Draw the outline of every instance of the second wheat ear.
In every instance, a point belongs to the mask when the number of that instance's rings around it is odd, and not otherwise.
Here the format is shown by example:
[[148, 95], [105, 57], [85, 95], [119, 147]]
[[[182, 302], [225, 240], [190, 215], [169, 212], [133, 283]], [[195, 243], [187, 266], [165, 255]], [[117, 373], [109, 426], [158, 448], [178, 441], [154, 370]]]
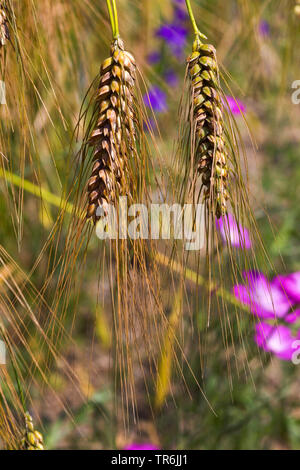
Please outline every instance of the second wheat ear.
[[20, 446], [20, 450], [44, 450], [43, 437], [41, 433], [34, 428], [33, 421], [31, 416], [28, 411], [25, 414], [25, 426], [24, 435], [21, 441]]
[[227, 203], [229, 196], [227, 189], [228, 175], [228, 152], [226, 142], [224, 136], [224, 129], [222, 103], [219, 85], [219, 75], [215, 49], [212, 45], [204, 44], [197, 38], [193, 45], [193, 52], [187, 61], [191, 85], [192, 125], [195, 135], [195, 160], [197, 172], [202, 176], [202, 183], [205, 188], [204, 200], [208, 202], [211, 210], [218, 219], [227, 213]]
[[118, 37], [111, 45], [111, 55], [102, 63], [100, 77], [100, 81], [95, 108], [96, 124], [89, 141], [89, 146], [94, 149], [92, 173], [88, 183], [88, 190], [89, 200], [87, 212], [87, 218], [92, 218], [95, 223], [101, 216], [98, 209], [105, 213], [108, 204], [115, 204], [119, 196], [130, 196], [130, 183], [128, 175], [128, 160], [134, 152], [135, 142], [135, 119], [133, 91], [136, 77], [136, 66], [134, 57], [124, 49], [124, 42]]

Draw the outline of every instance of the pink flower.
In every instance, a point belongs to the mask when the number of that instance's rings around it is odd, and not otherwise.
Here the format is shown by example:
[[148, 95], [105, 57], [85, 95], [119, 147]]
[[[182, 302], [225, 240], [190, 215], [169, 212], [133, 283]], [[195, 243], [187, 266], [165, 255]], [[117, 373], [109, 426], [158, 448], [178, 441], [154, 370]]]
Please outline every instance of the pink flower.
[[244, 277], [247, 282], [247, 285], [236, 285], [233, 289], [234, 295], [243, 303], [249, 305], [252, 313], [261, 318], [284, 318], [290, 310], [291, 304], [287, 296], [282, 290], [276, 277], [273, 281], [269, 282], [263, 274], [255, 271], [251, 271], [243, 274]]
[[230, 111], [235, 115], [239, 115], [246, 112], [246, 108], [244, 104], [240, 100], [236, 99], [231, 96], [226, 96], [225, 106], [229, 107]]
[[[299, 303], [300, 293], [300, 273], [296, 273], [284, 276], [275, 277], [270, 283], [262, 273], [251, 271], [243, 274], [244, 278], [248, 283], [245, 285], [236, 285], [233, 290], [236, 297], [243, 303], [249, 305], [251, 312], [263, 319], [271, 319], [278, 318], [285, 321], [288, 324], [293, 324], [297, 322], [300, 317], [300, 307], [292, 312], [291, 308], [295, 303]], [[298, 330], [298, 335], [294, 337], [289, 327], [284, 325], [276, 326], [263, 322], [256, 325], [256, 329], [255, 340], [258, 346], [269, 352], [273, 353], [278, 358], [284, 360], [291, 360], [295, 349], [294, 342], [300, 339], [300, 330]]]
[[228, 215], [222, 217], [216, 221], [216, 225], [218, 229], [225, 244], [228, 242], [234, 247], [247, 249], [248, 250], [252, 247], [249, 232], [247, 229], [238, 225], [235, 219], [231, 214], [226, 214]]
[[128, 445], [123, 449], [126, 450], [141, 450], [139, 451], [148, 450], [159, 450], [159, 448], [150, 443], [142, 443], [144, 444], [138, 443], [133, 443], [129, 445]]
[[284, 319], [286, 323], [292, 324], [297, 322], [300, 317], [300, 309], [298, 309], [294, 311], [293, 312], [288, 314]]
[[278, 280], [281, 284], [283, 289], [286, 293], [291, 299], [295, 303], [300, 303], [300, 272], [296, 272], [291, 274], [283, 276], [278, 276]]
[[255, 340], [258, 346], [262, 348], [266, 351], [273, 353], [277, 358], [284, 360], [291, 360], [292, 356], [295, 351], [293, 345], [296, 340], [300, 338], [300, 331], [297, 337], [293, 337], [291, 332], [289, 328], [285, 326], [272, 326], [266, 323], [256, 324], [256, 331]]

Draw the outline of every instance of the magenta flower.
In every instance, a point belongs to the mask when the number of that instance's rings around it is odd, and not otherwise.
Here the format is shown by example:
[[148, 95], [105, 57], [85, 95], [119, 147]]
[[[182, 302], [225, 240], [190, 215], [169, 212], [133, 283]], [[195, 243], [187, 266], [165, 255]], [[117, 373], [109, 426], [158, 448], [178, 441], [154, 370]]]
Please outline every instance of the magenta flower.
[[293, 336], [289, 328], [285, 326], [272, 326], [266, 323], [256, 324], [256, 331], [255, 340], [258, 346], [262, 348], [266, 351], [270, 352], [280, 359], [285, 360], [291, 360], [292, 356], [295, 351], [295, 348], [293, 348], [293, 344], [296, 340], [300, 338], [300, 332], [298, 332], [298, 336], [296, 337]]
[[292, 324], [297, 322], [300, 317], [300, 309], [297, 309], [291, 313], [287, 314], [284, 319], [286, 323]]
[[291, 304], [285, 293], [281, 289], [280, 284], [276, 278], [273, 281], [269, 282], [263, 274], [258, 272], [251, 271], [243, 274], [244, 277], [247, 282], [247, 285], [236, 285], [233, 289], [234, 295], [243, 303], [249, 306], [252, 313], [257, 316], [264, 319], [277, 318], [284, 318], [290, 310]]
[[155, 112], [165, 112], [167, 109], [166, 95], [164, 91], [160, 88], [157, 86], [152, 86], [149, 90], [148, 94], [145, 94], [143, 98], [144, 102], [147, 107], [151, 107]]
[[280, 284], [281, 284], [284, 291], [295, 304], [300, 303], [300, 272], [296, 272], [291, 274], [283, 276], [278, 276], [278, 280]]
[[124, 448], [124, 450], [138, 450], [142, 451], [147, 450], [159, 450], [159, 448], [150, 443], [146, 443], [142, 444], [138, 443], [132, 443]]
[[249, 250], [252, 246], [250, 238], [249, 231], [245, 228], [238, 225], [235, 219], [232, 214], [228, 214], [222, 217], [216, 221], [216, 226], [219, 231], [223, 241], [225, 244], [229, 242], [233, 247]]
[[231, 96], [226, 96], [225, 106], [227, 106], [234, 115], [239, 115], [246, 112], [246, 108], [244, 104], [240, 100], [236, 99]]
[[[266, 319], [273, 319], [277, 318], [283, 320], [288, 324], [293, 324], [297, 322], [300, 317], [300, 308], [291, 311], [292, 306], [299, 303], [300, 293], [300, 274], [299, 272], [284, 276], [275, 277], [270, 283], [262, 273], [251, 271], [243, 274], [247, 285], [236, 285], [233, 289], [234, 295], [243, 303], [249, 306], [252, 313], [261, 318]], [[284, 325], [276, 326], [263, 322], [256, 325], [255, 342], [266, 351], [270, 352], [280, 359], [285, 360], [291, 360], [294, 352], [293, 343], [300, 338], [300, 330], [298, 330], [298, 335], [294, 337], [289, 327]]]

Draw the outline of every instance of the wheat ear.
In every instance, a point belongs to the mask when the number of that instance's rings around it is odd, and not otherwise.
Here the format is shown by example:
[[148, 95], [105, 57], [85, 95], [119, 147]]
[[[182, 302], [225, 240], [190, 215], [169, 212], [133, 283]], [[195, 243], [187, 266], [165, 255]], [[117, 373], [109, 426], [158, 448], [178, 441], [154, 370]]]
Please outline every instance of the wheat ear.
[[129, 52], [125, 51], [123, 41], [119, 38], [112, 42], [111, 55], [101, 64], [100, 81], [95, 108], [97, 119], [96, 125], [89, 140], [89, 145], [94, 151], [94, 162], [91, 176], [88, 183], [88, 190], [89, 200], [87, 212], [87, 218], [92, 218], [95, 222], [100, 218], [97, 211], [98, 207], [104, 210], [108, 204], [114, 204], [119, 196], [124, 195], [129, 196], [128, 159], [128, 152], [133, 149], [135, 138], [134, 110], [133, 105], [133, 92], [136, 70], [135, 59]]
[[202, 177], [202, 183], [205, 188], [205, 200], [211, 201], [211, 207], [217, 218], [219, 218], [227, 212], [226, 208], [229, 197], [227, 189], [228, 175], [228, 153], [224, 135], [224, 124], [221, 95], [220, 95], [218, 66], [216, 56], [216, 49], [211, 45], [202, 43], [199, 38], [194, 41], [192, 55], [187, 59], [191, 86], [192, 113], [193, 117], [193, 126], [195, 134], [195, 158], [198, 172]]
[[34, 429], [33, 420], [29, 412], [25, 412], [25, 426], [24, 435], [21, 441], [20, 446], [20, 450], [44, 450], [43, 439], [43, 437], [41, 433]]

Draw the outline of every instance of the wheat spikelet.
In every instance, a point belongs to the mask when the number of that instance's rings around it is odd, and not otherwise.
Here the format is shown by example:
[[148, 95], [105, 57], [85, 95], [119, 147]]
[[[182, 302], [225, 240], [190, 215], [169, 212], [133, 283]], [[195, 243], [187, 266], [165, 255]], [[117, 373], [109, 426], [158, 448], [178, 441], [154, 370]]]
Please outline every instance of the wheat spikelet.
[[95, 223], [99, 217], [96, 212], [99, 207], [105, 211], [106, 204], [114, 204], [119, 195], [129, 195], [128, 180], [128, 150], [133, 149], [135, 138], [133, 99], [133, 90], [135, 79], [135, 61], [132, 55], [124, 50], [124, 45], [122, 39], [117, 39], [112, 44], [110, 57], [105, 60], [101, 67], [101, 73], [96, 106], [97, 123], [89, 140], [89, 144], [94, 150], [94, 162], [91, 176], [88, 183], [89, 202], [87, 212], [87, 218], [93, 218]]
[[228, 158], [226, 144], [224, 137], [224, 130], [222, 104], [219, 88], [218, 68], [215, 48], [211, 45], [202, 43], [197, 39], [193, 45], [193, 53], [188, 59], [188, 66], [191, 85], [193, 116], [193, 123], [195, 131], [195, 154], [197, 169], [198, 173], [202, 176], [202, 183], [205, 188], [205, 200], [210, 200], [213, 211], [218, 219], [227, 212], [226, 208], [227, 201], [229, 197], [227, 189], [228, 169]]
[[41, 433], [35, 430], [32, 418], [28, 411], [25, 414], [25, 426], [24, 435], [21, 441], [20, 446], [20, 450], [44, 450], [43, 441], [43, 437]]
[[5, 5], [2, 1], [0, 4], [0, 49], [6, 44], [6, 40], [9, 39], [9, 32], [7, 15], [5, 10]]

